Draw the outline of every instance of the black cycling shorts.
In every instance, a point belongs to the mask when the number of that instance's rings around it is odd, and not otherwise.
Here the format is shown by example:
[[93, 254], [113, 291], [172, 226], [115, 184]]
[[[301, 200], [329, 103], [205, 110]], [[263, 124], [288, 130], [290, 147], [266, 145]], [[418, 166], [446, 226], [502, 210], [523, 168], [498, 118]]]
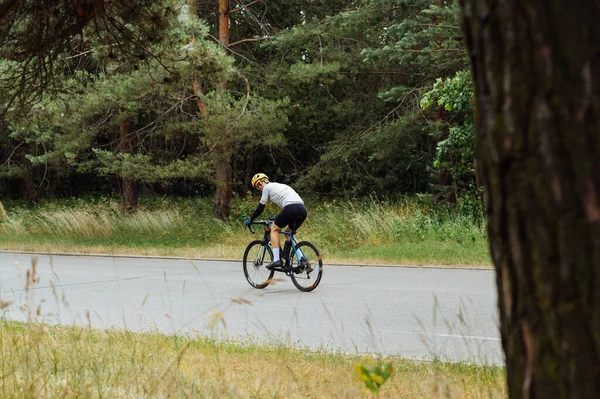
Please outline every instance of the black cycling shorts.
[[304, 204], [298, 203], [285, 206], [279, 214], [275, 217], [274, 224], [283, 229], [285, 226], [289, 226], [292, 231], [296, 231], [302, 224], [305, 220], [307, 216], [307, 211]]

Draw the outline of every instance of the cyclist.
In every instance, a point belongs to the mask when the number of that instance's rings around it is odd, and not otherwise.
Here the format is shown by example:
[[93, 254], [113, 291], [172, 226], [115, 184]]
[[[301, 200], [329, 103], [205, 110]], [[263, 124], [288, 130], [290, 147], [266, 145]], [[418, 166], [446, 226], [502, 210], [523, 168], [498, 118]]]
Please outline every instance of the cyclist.
[[[280, 213], [276, 216], [271, 228], [271, 243], [274, 259], [273, 263], [266, 266], [269, 270], [282, 267], [283, 263], [279, 253], [280, 247], [280, 234], [282, 229], [287, 226], [286, 231], [290, 232], [299, 228], [308, 215], [303, 201], [296, 191], [289, 186], [281, 183], [270, 182], [266, 174], [262, 173], [257, 173], [251, 180], [252, 186], [263, 192], [258, 206], [250, 218], [245, 219], [245, 225], [250, 225], [254, 219], [260, 216], [268, 202], [270, 200], [282, 209]], [[282, 255], [283, 259], [287, 258], [291, 244], [287, 235]]]

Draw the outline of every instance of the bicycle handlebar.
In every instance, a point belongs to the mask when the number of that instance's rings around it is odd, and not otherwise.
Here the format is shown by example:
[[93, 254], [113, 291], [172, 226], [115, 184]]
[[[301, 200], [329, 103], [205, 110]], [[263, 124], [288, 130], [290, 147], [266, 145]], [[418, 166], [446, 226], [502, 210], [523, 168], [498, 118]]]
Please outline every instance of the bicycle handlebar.
[[251, 233], [254, 234], [254, 230], [252, 229], [252, 225], [255, 224], [260, 225], [264, 225], [266, 226], [270, 224], [275, 220], [273, 219], [268, 219], [266, 220], [262, 220], [252, 221], [250, 225], [247, 225]]

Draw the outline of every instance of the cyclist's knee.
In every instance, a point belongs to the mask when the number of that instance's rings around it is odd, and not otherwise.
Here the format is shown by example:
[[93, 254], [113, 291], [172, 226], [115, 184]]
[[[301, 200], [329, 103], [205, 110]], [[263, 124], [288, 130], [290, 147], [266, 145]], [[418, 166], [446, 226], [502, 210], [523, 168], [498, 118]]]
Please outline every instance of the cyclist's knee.
[[271, 227], [271, 230], [277, 232], [281, 232], [281, 227], [277, 226], [274, 222]]

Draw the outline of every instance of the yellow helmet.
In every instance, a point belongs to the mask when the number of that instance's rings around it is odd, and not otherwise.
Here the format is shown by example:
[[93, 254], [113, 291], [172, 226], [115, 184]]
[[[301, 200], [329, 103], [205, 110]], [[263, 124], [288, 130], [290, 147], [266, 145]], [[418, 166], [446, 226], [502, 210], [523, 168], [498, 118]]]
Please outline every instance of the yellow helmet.
[[262, 180], [263, 179], [268, 179], [268, 177], [266, 174], [262, 173], [256, 173], [258, 174], [254, 175], [251, 181], [252, 186], [255, 188], [256, 188], [256, 183]]

